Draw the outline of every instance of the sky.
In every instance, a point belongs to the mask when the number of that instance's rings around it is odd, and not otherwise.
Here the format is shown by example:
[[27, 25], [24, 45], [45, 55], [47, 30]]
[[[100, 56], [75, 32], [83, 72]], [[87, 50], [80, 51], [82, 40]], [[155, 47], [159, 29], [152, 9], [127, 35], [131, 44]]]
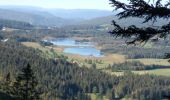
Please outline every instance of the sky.
[[0, 0], [0, 5], [12, 5], [27, 6], [33, 6], [37, 7], [50, 8], [57, 8], [72, 9], [99, 9], [108, 10], [112, 10], [111, 5], [109, 5], [109, 0]]

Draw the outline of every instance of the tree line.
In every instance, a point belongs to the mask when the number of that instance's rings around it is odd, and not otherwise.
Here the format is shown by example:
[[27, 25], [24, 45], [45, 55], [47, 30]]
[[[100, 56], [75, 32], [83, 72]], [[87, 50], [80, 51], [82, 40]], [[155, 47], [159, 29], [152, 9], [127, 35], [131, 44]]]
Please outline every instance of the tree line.
[[[22, 46], [20, 43], [14, 42], [8, 42], [4, 43], [0, 43], [1, 48], [0, 49], [0, 76], [6, 77], [9, 72], [11, 80], [15, 80], [16, 76], [20, 75], [20, 71], [29, 63], [32, 67], [34, 74], [38, 81], [37, 88], [39, 92], [43, 91], [43, 94], [40, 95], [44, 99], [52, 100], [57, 98], [63, 100], [87, 100], [91, 98], [86, 94], [92, 93], [99, 94], [103, 96], [107, 95], [110, 100], [118, 99], [126, 97], [136, 99], [141, 98], [150, 99], [161, 98], [165, 98], [165, 96], [169, 96], [169, 91], [170, 81], [169, 77], [154, 76], [148, 75], [136, 75], [129, 73], [124, 76], [118, 76], [120, 77], [110, 75], [94, 68], [90, 69], [85, 67], [80, 67], [76, 64], [69, 62], [64, 59], [49, 59], [43, 57], [42, 54], [43, 52], [39, 50], [26, 47]], [[158, 90], [154, 91], [159, 87], [159, 92]], [[4, 92], [1, 88], [1, 92], [4, 93]], [[3, 83], [2, 79], [0, 83]]]

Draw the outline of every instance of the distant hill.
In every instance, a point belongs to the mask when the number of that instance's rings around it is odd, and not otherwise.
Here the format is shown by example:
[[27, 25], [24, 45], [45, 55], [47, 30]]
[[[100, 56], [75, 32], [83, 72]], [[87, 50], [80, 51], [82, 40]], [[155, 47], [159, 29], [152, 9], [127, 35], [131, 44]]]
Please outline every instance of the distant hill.
[[52, 8], [50, 9], [37, 7], [27, 6], [0, 6], [0, 8], [5, 9], [17, 11], [30, 13], [42, 15], [46, 15], [42, 13], [45, 13], [43, 12], [47, 13], [47, 12], [57, 17], [63, 18], [66, 19], [90, 19], [98, 17], [102, 17], [111, 15], [113, 14], [112, 11], [105, 10], [89, 9], [58, 9], [54, 8], [52, 10]]
[[29, 29], [33, 28], [33, 25], [29, 24], [29, 23], [17, 21], [9, 20], [0, 19], [0, 29], [2, 29], [4, 27], [12, 28], [17, 29]]
[[[91, 19], [99, 17], [102, 17], [112, 15], [112, 11], [103, 10], [89, 9], [50, 9], [37, 7], [25, 6], [0, 6], [1, 9], [7, 10], [14, 11], [13, 13], [20, 12], [20, 14], [22, 14], [29, 15], [29, 18], [31, 14], [33, 18], [33, 16], [37, 16], [37, 14], [40, 18], [40, 16], [46, 19], [45, 21], [44, 19], [45, 23], [46, 23], [47, 17], [49, 22], [49, 23], [53, 25], [56, 21], [59, 21], [58, 24], [67, 24], [65, 25], [76, 23], [84, 20]], [[42, 24], [43, 22], [42, 23], [38, 22], [33, 22], [35, 23]], [[53, 21], [49, 20], [52, 19], [53, 19]]]
[[55, 16], [47, 12], [44, 12], [40, 14], [40, 12], [36, 14], [34, 13], [36, 12], [33, 13], [17, 11], [13, 10], [5, 9], [0, 9], [0, 19], [13, 20], [25, 22], [35, 25], [50, 26], [61, 26], [67, 24], [65, 25], [73, 23], [72, 22], [71, 20], [63, 19]]
[[[50, 26], [56, 26], [75, 25], [110, 25], [112, 20], [114, 19], [115, 20], [120, 24], [124, 26], [132, 25], [136, 25], [141, 27], [145, 27], [147, 25], [151, 26], [152, 24], [152, 22], [147, 23], [143, 24], [143, 19], [137, 18], [130, 18], [119, 20], [118, 17], [114, 16], [112, 11], [103, 10], [87, 9], [50, 9], [37, 7], [23, 6], [0, 6], [0, 19], [4, 19], [11, 20], [21, 21], [29, 23], [33, 25]], [[167, 23], [167, 21], [165, 20], [160, 19], [157, 23], [156, 25], [161, 25]]]
[[102, 10], [88, 9], [74, 9], [70, 10], [66, 9], [48, 9], [48, 13], [49, 12], [54, 15], [62, 18], [71, 19], [83, 19], [88, 20], [86, 19], [91, 19], [95, 18], [100, 17], [108, 16], [113, 14], [112, 11]]
[[[79, 23], [76, 24], [79, 25], [107, 25], [105, 24], [110, 25], [112, 24], [112, 20], [114, 20], [119, 24], [122, 26], [136, 25], [140, 27], [145, 27], [147, 24], [147, 26], [151, 26], [152, 24], [152, 22], [144, 23], [143, 24], [144, 19], [140, 18], [131, 18], [121, 19], [121, 20], [117, 17], [114, 15], [110, 15], [112, 16], [101, 17], [88, 20], [83, 21]], [[160, 19], [154, 24], [157, 26], [163, 25], [167, 23], [167, 20]]]
[[111, 24], [111, 22], [114, 17], [113, 14], [112, 16], [100, 17], [88, 20], [83, 21], [79, 23], [76, 24], [85, 25], [98, 25]]

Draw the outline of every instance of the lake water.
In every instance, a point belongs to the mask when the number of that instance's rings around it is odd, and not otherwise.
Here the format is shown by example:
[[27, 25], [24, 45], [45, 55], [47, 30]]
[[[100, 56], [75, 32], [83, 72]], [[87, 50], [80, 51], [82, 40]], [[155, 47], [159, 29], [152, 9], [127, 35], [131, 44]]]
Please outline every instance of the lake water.
[[76, 40], [67, 38], [65, 39], [56, 39], [49, 41], [55, 45], [62, 46], [72, 46], [85, 47], [90, 47], [95, 46], [90, 42], [77, 42]]
[[82, 55], [84, 56], [88, 56], [101, 57], [103, 56], [100, 50], [96, 49], [92, 43], [90, 42], [77, 42], [77, 41], [73, 39], [69, 39], [68, 38], [64, 39], [55, 39], [48, 41], [50, 42], [54, 44], [54, 45], [61, 46], [68, 46], [68, 48], [65, 48], [63, 52], [65, 53], [76, 54]]
[[81, 47], [83, 48], [79, 47], [74, 47], [72, 48], [65, 48], [64, 51], [66, 53], [77, 54], [85, 56], [89, 56], [102, 57], [103, 56], [100, 51], [100, 50], [95, 49], [97, 48], [89, 47]]

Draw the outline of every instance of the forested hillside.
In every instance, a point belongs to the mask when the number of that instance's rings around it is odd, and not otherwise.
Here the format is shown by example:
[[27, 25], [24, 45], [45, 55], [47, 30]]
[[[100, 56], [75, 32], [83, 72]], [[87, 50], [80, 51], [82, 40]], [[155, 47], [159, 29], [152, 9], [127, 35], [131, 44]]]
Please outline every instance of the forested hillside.
[[35, 25], [40, 26], [61, 26], [66, 24], [68, 25], [72, 23], [72, 21], [70, 20], [65, 19], [58, 17], [55, 16], [47, 12], [36, 13], [35, 15], [35, 13], [27, 12], [23, 12], [17, 11], [10, 9], [11, 10], [5, 9], [0, 9], [0, 18], [2, 19], [9, 20], [13, 20], [25, 22]]
[[65, 19], [80, 20], [90, 19], [98, 17], [102, 17], [112, 15], [112, 11], [108, 10], [104, 10], [90, 9], [70, 9], [54, 8], [44, 8], [40, 7], [26, 6], [0, 6], [0, 8], [5, 9], [17, 11], [22, 12], [32, 13], [35, 14], [44, 15], [48, 16], [47, 13], [51, 14], [57, 17], [59, 17]]
[[35, 7], [15, 6], [0, 6], [0, 19], [13, 20], [26, 22], [34, 25], [43, 26], [56, 26], [58, 27], [67, 25], [71, 25], [76, 24], [84, 20], [90, 19], [98, 17], [102, 17], [107, 16], [112, 14], [112, 12], [110, 11], [104, 10], [80, 9], [71, 10], [67, 9], [51, 9]]
[[12, 20], [8, 20], [0, 19], [0, 28], [2, 29], [4, 27], [8, 28], [21, 29], [32, 29], [33, 27], [34, 26], [30, 24], [25, 22], [16, 21]]
[[[22, 46], [20, 43], [14, 43], [9, 42], [7, 43], [1, 43], [0, 54], [0, 63], [1, 61], [0, 69], [0, 73], [1, 77], [5, 77], [10, 71], [13, 81], [16, 75], [20, 69], [24, 67], [29, 63], [30, 63], [40, 84], [38, 85], [39, 91], [43, 91], [42, 97], [45, 99], [51, 100], [55, 98], [59, 98], [64, 100], [68, 99], [69, 100], [76, 100], [74, 99], [83, 100], [87, 100], [87, 92], [88, 93], [98, 93], [101, 95], [105, 95], [108, 93], [112, 93], [107, 98], [113, 99], [116, 98], [121, 98], [128, 97], [136, 99], [143, 99], [141, 98], [158, 100], [164, 98], [169, 95], [170, 91], [169, 87], [170, 85], [170, 81], [168, 77], [163, 77], [144, 75], [135, 75], [131, 73], [127, 72], [124, 76], [116, 77], [118, 76], [111, 76], [98, 70], [94, 69], [89, 69], [85, 67], [79, 67], [75, 62], [75, 64], [67, 62], [66, 58], [58, 56], [54, 59], [50, 59], [44, 58], [43, 53], [39, 50], [34, 49]], [[113, 92], [107, 92], [111, 90]], [[81, 95], [86, 95], [85, 97]], [[3, 81], [0, 82], [3, 83]]]
[[[118, 16], [112, 15], [109, 16], [99, 17], [83, 21], [77, 24], [80, 25], [78, 24], [83, 25], [110, 25], [112, 24], [112, 20], [117, 20], [119, 24], [125, 27], [126, 26], [131, 25], [135, 25], [141, 27], [152, 26], [152, 22], [151, 21], [148, 23], [141, 23], [145, 20], [142, 18], [132, 18], [132, 17], [124, 19], [119, 19]], [[160, 19], [154, 24], [158, 26], [159, 26], [164, 24], [168, 22], [167, 21], [162, 19]]]
[[[170, 100], [170, 37], [169, 33], [170, 27], [169, 18], [170, 4], [167, 0], [167, 5], [161, 4], [161, 0], [154, 1], [149, 3], [144, 0], [129, 0], [125, 3], [123, 3], [119, 0], [109, 0], [111, 5], [117, 11], [113, 13], [107, 7], [108, 2], [102, 3], [97, 0], [89, 1], [87, 0], [83, 1], [71, 2], [52, 0], [40, 0], [17, 2], [8, 0], [1, 2], [0, 11], [0, 100]], [[7, 4], [12, 4], [11, 2], [20, 6], [4, 6]], [[99, 8], [104, 10], [91, 9], [91, 6]], [[54, 8], [57, 7], [63, 6], [64, 9]], [[80, 9], [71, 9], [73, 6]], [[27, 4], [28, 2], [28, 6], [21, 6]], [[35, 5], [37, 7], [31, 7]], [[59, 4], [58, 6], [54, 4]], [[114, 15], [120, 13], [116, 16]]]

